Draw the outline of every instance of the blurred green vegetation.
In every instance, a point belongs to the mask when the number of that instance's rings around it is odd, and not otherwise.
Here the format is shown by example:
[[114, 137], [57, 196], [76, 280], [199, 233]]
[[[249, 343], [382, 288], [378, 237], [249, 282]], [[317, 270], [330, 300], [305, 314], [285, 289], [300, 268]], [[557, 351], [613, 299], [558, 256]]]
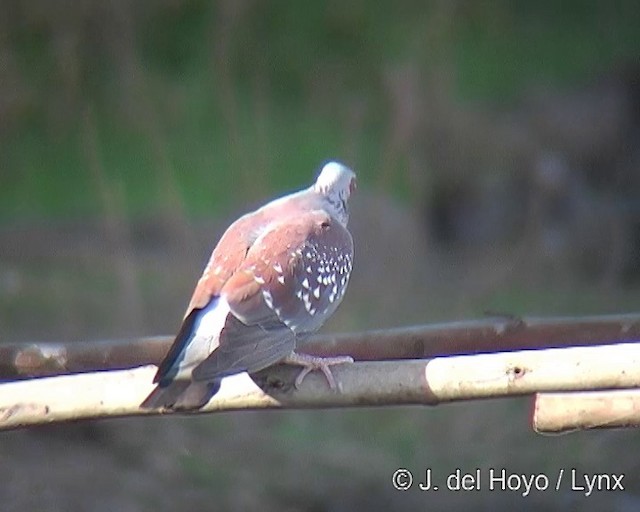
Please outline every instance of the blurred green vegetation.
[[616, 61], [640, 55], [640, 11], [634, 2], [567, 1], [467, 3], [433, 2], [289, 2], [221, 2], [191, 1], [116, 3], [110, 9], [98, 2], [86, 2], [62, 16], [51, 3], [6, 1], [0, 46], [4, 59], [6, 105], [0, 120], [0, 219], [97, 216], [106, 208], [86, 147], [95, 145], [99, 171], [109, 190], [121, 190], [126, 217], [144, 217], [178, 207], [188, 215], [218, 214], [232, 209], [232, 199], [240, 194], [250, 201], [309, 182], [311, 170], [328, 157], [344, 158], [359, 168], [362, 181], [375, 182], [386, 164], [397, 176], [384, 184], [408, 198], [408, 184], [400, 179], [406, 165], [401, 159], [383, 163], [390, 105], [384, 74], [396, 66], [410, 66], [426, 84], [434, 70], [450, 77], [446, 85], [460, 101], [511, 102], [530, 84], [563, 84], [583, 81]]
[[[208, 217], [228, 218], [269, 197], [310, 183], [312, 170], [328, 158], [342, 158], [357, 170], [363, 192], [355, 198], [350, 225], [355, 237], [357, 264], [347, 297], [327, 329], [348, 331], [482, 316], [486, 311], [517, 315], [614, 313], [638, 308], [640, 288], [631, 281], [638, 255], [634, 241], [638, 215], [617, 209], [622, 197], [634, 207], [633, 158], [620, 149], [632, 145], [626, 90], [614, 89], [614, 102], [599, 102], [601, 90], [563, 111], [584, 85], [610, 76], [640, 55], [640, 9], [634, 1], [570, 0], [462, 2], [187, 0], [95, 1], [4, 0], [0, 17], [0, 318], [5, 340], [85, 340], [175, 332], [194, 283], [215, 238], [226, 225]], [[125, 510], [225, 509], [236, 510], [414, 510], [466, 499], [460, 510], [470, 510], [480, 495], [394, 493], [389, 481], [394, 468], [447, 470], [500, 467], [531, 474], [575, 467], [591, 472], [638, 473], [637, 456], [628, 448], [631, 431], [591, 432], [559, 437], [537, 437], [526, 427], [528, 403], [523, 399], [457, 404], [435, 409], [415, 408], [240, 413], [207, 417], [122, 420], [9, 433], [0, 445], [1, 473], [0, 500], [16, 509], [84, 510], [96, 507]], [[566, 493], [547, 493], [540, 499], [567, 509], [599, 510]], [[521, 99], [537, 88], [568, 93], [517, 111]], [[538, 510], [516, 494], [493, 493], [494, 510], [504, 501]], [[559, 110], [570, 129], [557, 130]], [[64, 461], [53, 467], [42, 460]]]

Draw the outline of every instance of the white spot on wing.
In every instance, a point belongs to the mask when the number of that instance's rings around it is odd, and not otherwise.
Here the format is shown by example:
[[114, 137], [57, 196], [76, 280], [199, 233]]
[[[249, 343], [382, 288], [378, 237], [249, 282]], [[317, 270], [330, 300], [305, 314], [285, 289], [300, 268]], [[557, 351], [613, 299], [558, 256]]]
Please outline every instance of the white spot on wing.
[[313, 290], [313, 294], [316, 299], [319, 299], [320, 295], [320, 285]]
[[301, 282], [302, 286], [306, 289], [310, 289], [310, 284], [308, 278], [304, 277], [306, 278]]
[[273, 298], [271, 293], [267, 290], [263, 290], [263, 297], [266, 304], [270, 309], [273, 309]]
[[303, 294], [302, 298], [306, 311], [308, 312], [312, 309], [312, 305], [310, 301], [310, 297], [308, 293], [304, 293], [306, 294]]
[[277, 280], [279, 283], [284, 285], [285, 283], [285, 279], [283, 275], [279, 275], [277, 278]]
[[338, 285], [335, 285], [335, 283], [331, 289], [331, 293], [329, 295], [329, 302], [333, 303], [336, 299], [338, 296]]

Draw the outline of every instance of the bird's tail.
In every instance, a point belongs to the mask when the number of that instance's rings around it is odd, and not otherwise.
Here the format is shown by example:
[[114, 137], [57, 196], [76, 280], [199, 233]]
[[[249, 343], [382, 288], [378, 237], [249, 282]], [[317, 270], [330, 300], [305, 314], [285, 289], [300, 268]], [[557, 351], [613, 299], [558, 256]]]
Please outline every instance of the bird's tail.
[[218, 390], [220, 386], [219, 381], [211, 382], [194, 382], [190, 380], [173, 380], [167, 383], [160, 383], [155, 388], [139, 406], [143, 409], [157, 409], [159, 408], [171, 410], [195, 410], [203, 407]]

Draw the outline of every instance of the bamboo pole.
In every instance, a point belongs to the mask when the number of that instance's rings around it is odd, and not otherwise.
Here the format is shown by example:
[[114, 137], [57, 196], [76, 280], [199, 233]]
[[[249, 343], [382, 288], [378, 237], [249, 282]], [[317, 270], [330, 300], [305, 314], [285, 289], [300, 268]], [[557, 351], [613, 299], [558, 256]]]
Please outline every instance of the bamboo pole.
[[[572, 391], [640, 387], [640, 344], [625, 343], [608, 346], [577, 347], [531, 350], [396, 361], [360, 362], [335, 366], [333, 371], [340, 388], [338, 392], [331, 391], [322, 375], [310, 374], [298, 390], [291, 384], [300, 369], [284, 365], [271, 367], [250, 378], [244, 373], [224, 379], [221, 389], [199, 413], [235, 410], [370, 406], [410, 404], [435, 405], [452, 401], [525, 395], [540, 392]], [[83, 419], [157, 414], [162, 412], [141, 410], [138, 405], [153, 388], [151, 382], [156, 367], [150, 365], [134, 369], [66, 375], [0, 383], [0, 430], [39, 424]]]
[[[483, 353], [541, 348], [613, 344], [640, 340], [640, 314], [627, 314], [585, 317], [531, 318], [524, 317], [496, 316], [478, 320], [398, 328], [357, 333], [313, 336], [303, 347], [303, 351], [314, 355], [327, 356], [347, 354], [361, 361], [427, 358], [458, 354]], [[0, 380], [103, 370], [124, 369], [159, 363], [174, 339], [170, 336], [158, 336], [120, 341], [57, 343], [0, 343]]]
[[536, 395], [532, 423], [534, 430], [539, 433], [546, 434], [562, 433], [586, 429], [619, 428], [640, 427], [640, 389], [635, 389], [563, 393], [544, 393]]

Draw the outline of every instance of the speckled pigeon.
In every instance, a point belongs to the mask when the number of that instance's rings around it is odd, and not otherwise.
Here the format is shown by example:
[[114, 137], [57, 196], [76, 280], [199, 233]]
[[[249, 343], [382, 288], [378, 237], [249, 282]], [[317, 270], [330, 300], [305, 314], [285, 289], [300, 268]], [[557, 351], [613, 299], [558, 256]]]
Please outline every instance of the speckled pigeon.
[[176, 339], [159, 367], [153, 382], [158, 385], [140, 406], [144, 408], [193, 409], [202, 407], [219, 388], [221, 378], [242, 372], [256, 372], [280, 361], [303, 366], [295, 386], [312, 370], [319, 369], [324, 373], [331, 388], [336, 386], [329, 365], [353, 361], [350, 357], [321, 358], [295, 353], [298, 344], [321, 326], [341, 302], [348, 284], [353, 261], [353, 241], [348, 229], [348, 200], [356, 185], [355, 173], [341, 163], [329, 162], [322, 169], [316, 181], [311, 187], [275, 200], [235, 221], [222, 236], [197, 284]]

